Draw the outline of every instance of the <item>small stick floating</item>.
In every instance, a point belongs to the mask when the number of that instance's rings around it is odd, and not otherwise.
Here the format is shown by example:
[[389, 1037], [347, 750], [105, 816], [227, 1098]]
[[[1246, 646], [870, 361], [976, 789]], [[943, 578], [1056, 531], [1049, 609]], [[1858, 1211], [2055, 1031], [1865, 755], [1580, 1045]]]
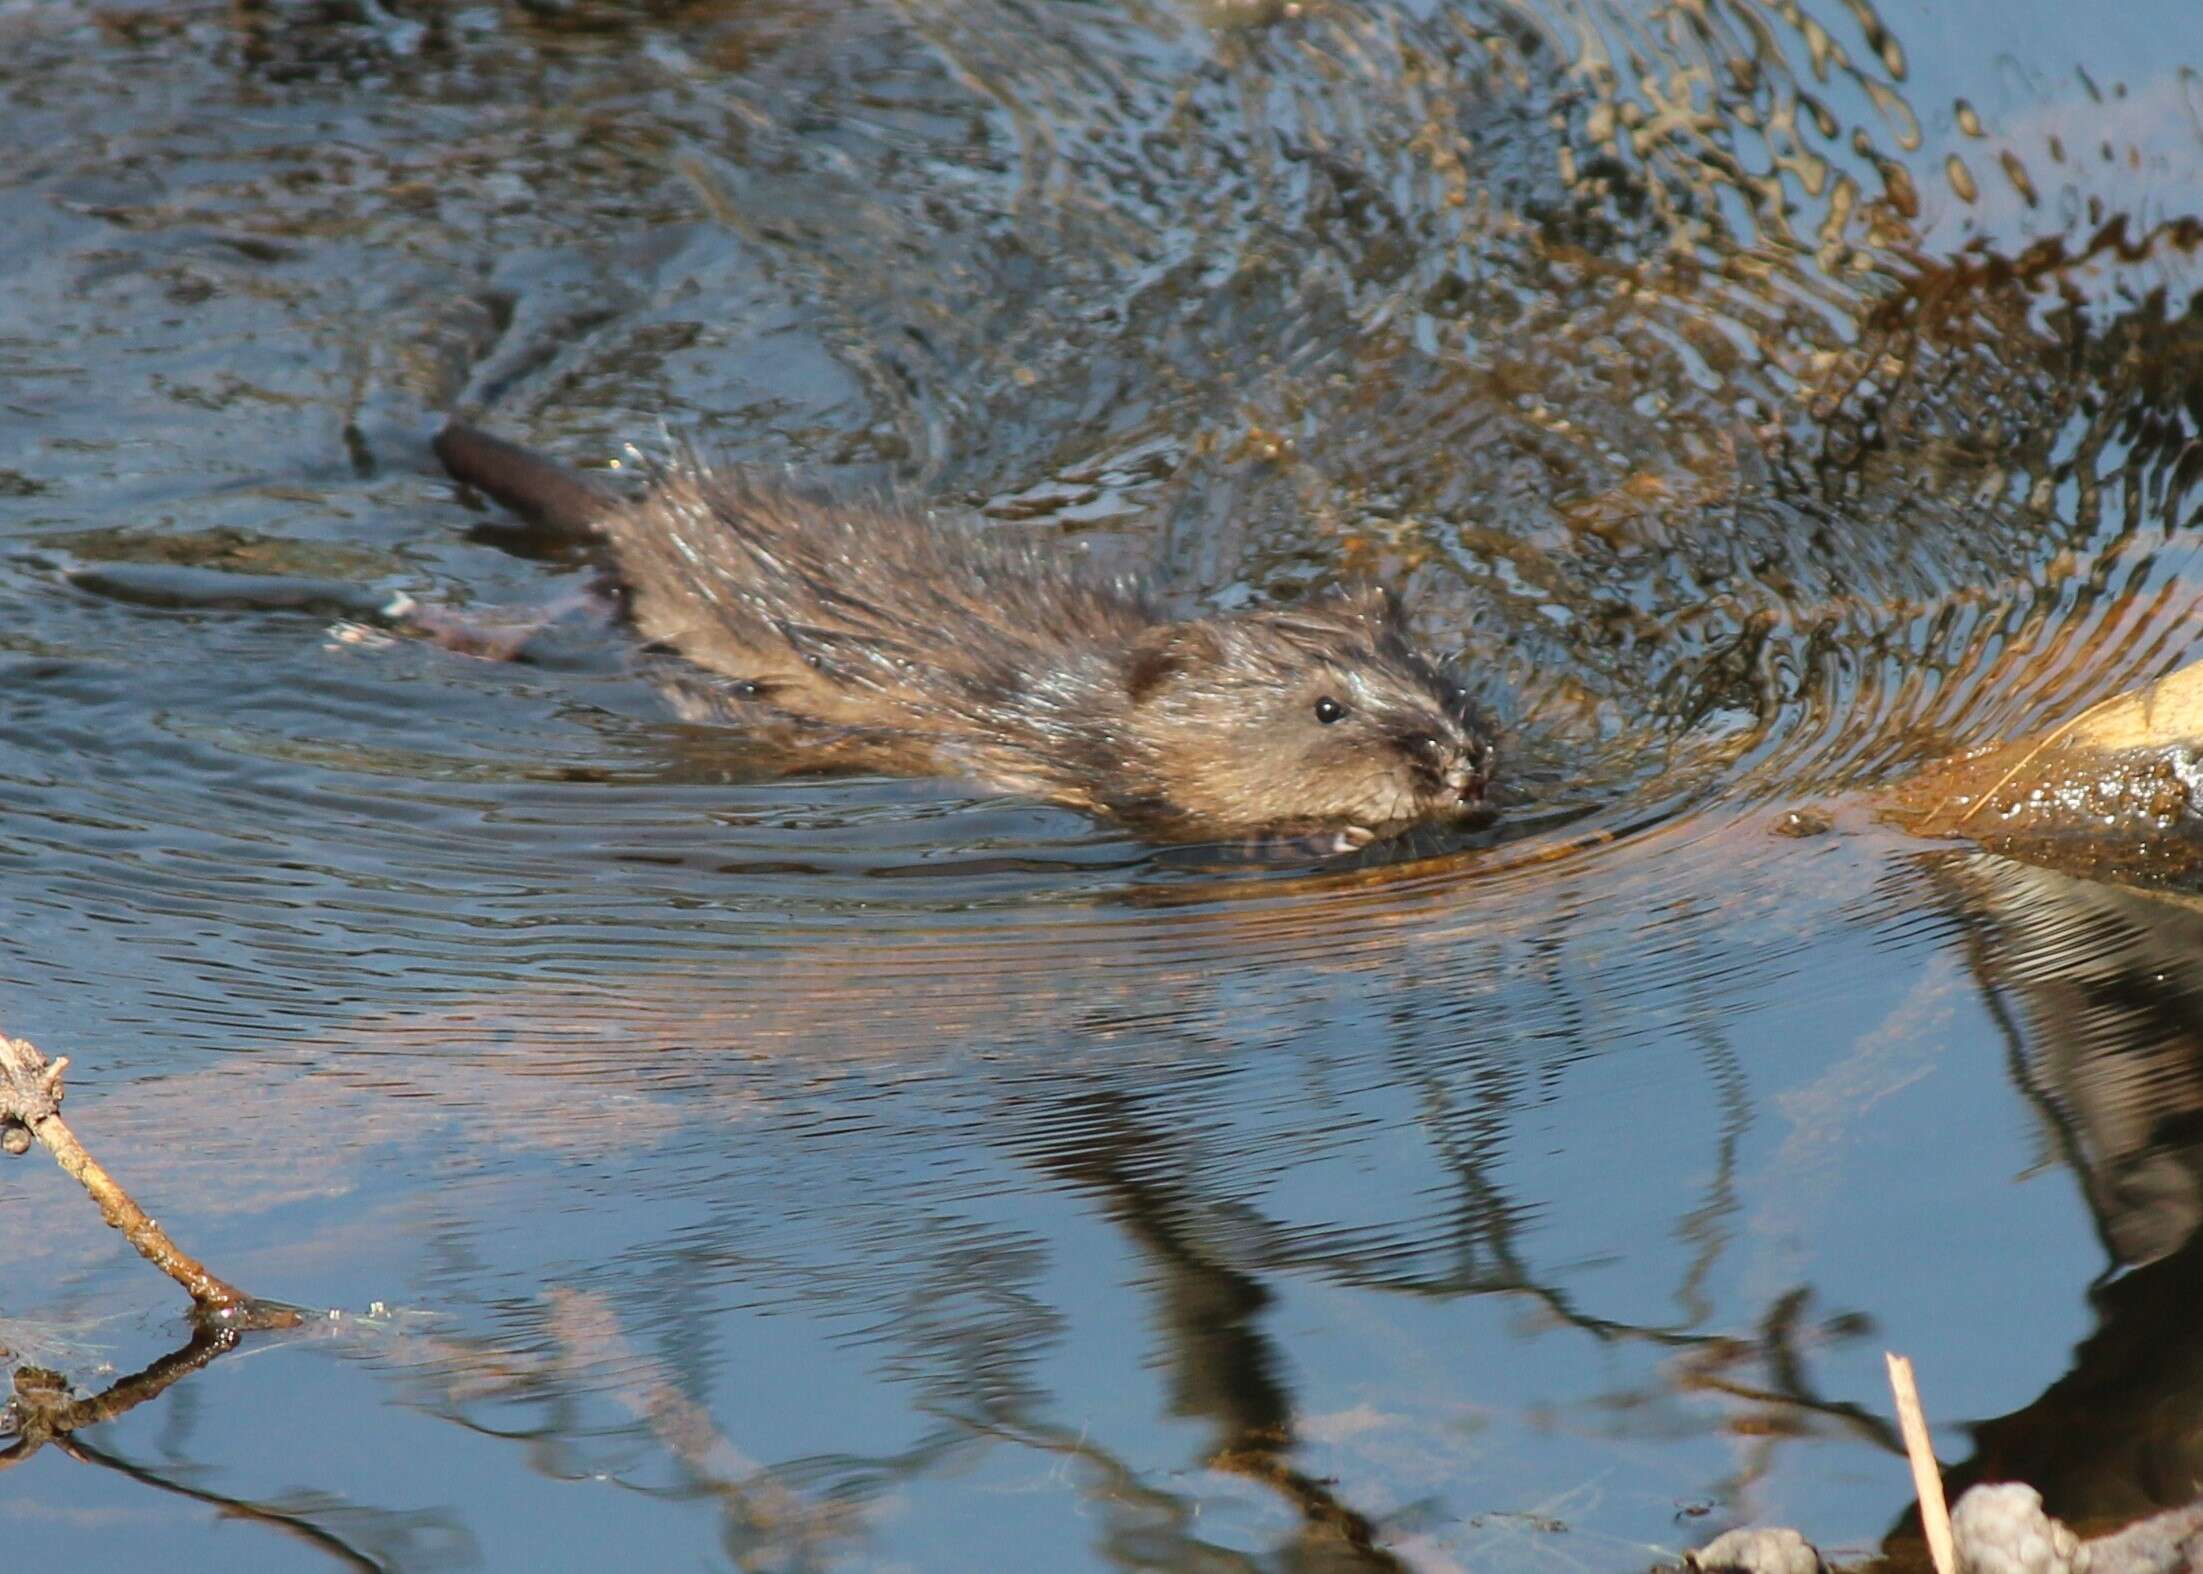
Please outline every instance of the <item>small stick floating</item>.
[[0, 1149], [15, 1156], [27, 1152], [33, 1138], [46, 1147], [62, 1169], [85, 1188], [109, 1225], [121, 1231], [136, 1251], [183, 1287], [192, 1298], [198, 1314], [230, 1326], [265, 1328], [294, 1326], [300, 1319], [295, 1310], [261, 1303], [218, 1276], [180, 1248], [89, 1153], [59, 1114], [67, 1056], [49, 1061], [31, 1042], [0, 1036]]
[[1921, 1513], [1923, 1527], [1937, 1574], [1960, 1574], [1950, 1517], [1910, 1360], [1892, 1352], [1884, 1353]]

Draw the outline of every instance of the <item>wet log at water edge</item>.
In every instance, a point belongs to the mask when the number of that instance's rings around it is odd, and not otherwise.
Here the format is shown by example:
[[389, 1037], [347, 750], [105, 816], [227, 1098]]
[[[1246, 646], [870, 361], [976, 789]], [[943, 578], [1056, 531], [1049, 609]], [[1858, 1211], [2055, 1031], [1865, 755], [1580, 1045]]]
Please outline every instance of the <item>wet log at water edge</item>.
[[2195, 876], [2203, 863], [2203, 661], [2184, 666], [2151, 684], [2107, 698], [2046, 733], [1957, 756], [1892, 789], [1880, 806], [1891, 818], [1919, 836], [1966, 838], [2027, 861], [2051, 864], [2085, 876], [2155, 882]]

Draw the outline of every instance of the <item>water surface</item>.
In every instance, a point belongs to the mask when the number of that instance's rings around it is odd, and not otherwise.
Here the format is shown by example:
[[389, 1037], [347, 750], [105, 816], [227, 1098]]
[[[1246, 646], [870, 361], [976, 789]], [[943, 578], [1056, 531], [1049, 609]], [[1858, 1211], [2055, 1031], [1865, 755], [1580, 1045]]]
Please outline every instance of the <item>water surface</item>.
[[[257, 1293], [347, 1315], [306, 1335], [252, 1339], [142, 1407], [0, 1475], [0, 1517], [19, 1556], [78, 1566], [439, 1567], [1642, 1567], [1729, 1524], [1772, 1518], [1852, 1555], [1907, 1545], [1880, 1351], [1909, 1351], [1959, 1476], [2018, 1473], [2091, 1525], [2185, 1495], [2199, 1180], [2197, 919], [2186, 895], [2100, 886], [1884, 828], [1871, 795], [1924, 761], [2056, 722], [2196, 657], [2201, 67], [2173, 0], [2082, 21], [2060, 6], [1519, 0], [1401, 4], [772, 3], [444, 5], [0, 6], [0, 1027], [73, 1059], [70, 1119], [184, 1244]], [[1513, 803], [1502, 833], [1325, 864], [1158, 850], [1074, 815], [943, 783], [745, 778], [723, 741], [673, 725], [619, 631], [571, 627], [532, 665], [336, 636], [345, 596], [289, 612], [205, 595], [226, 577], [279, 575], [475, 608], [541, 605], [587, 570], [515, 551], [434, 469], [424, 438], [453, 408], [582, 463], [673, 431], [740, 460], [918, 496], [1153, 572], [1188, 605], [1286, 600], [1347, 578], [1394, 584], [1508, 729]], [[10, 1268], [0, 1344], [92, 1391], [186, 1342], [176, 1302], [44, 1163], [0, 1166]]]

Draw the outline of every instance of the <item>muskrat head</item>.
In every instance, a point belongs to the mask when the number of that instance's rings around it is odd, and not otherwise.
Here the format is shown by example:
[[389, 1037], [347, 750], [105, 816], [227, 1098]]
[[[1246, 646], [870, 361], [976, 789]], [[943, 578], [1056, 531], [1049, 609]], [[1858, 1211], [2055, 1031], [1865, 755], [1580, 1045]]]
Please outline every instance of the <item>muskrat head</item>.
[[1482, 817], [1494, 745], [1460, 686], [1408, 644], [1397, 604], [1387, 592], [1330, 595], [1290, 609], [1223, 616], [1158, 627], [1139, 641], [1125, 670], [1135, 738], [1170, 809], [1186, 833], [1201, 835], [1319, 828], [1337, 833], [1339, 846], [1356, 846], [1414, 825]]

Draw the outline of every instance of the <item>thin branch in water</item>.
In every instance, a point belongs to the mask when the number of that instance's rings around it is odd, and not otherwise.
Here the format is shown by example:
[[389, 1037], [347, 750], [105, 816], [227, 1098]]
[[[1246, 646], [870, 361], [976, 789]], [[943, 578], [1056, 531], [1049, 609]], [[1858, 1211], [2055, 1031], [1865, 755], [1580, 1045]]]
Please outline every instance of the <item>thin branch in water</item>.
[[1923, 1526], [1937, 1574], [1957, 1574], [1959, 1564], [1954, 1545], [1950, 1515], [1942, 1487], [1940, 1467], [1935, 1459], [1910, 1360], [1891, 1351], [1884, 1354], [1920, 1508]]
[[136, 1251], [187, 1290], [199, 1314], [238, 1328], [295, 1327], [302, 1318], [294, 1309], [260, 1302], [225, 1281], [181, 1249], [90, 1154], [59, 1115], [67, 1056], [49, 1061], [32, 1043], [0, 1035], [0, 1150], [18, 1156], [28, 1151], [33, 1139], [46, 1147], [61, 1168], [87, 1190], [109, 1225], [121, 1231]]

